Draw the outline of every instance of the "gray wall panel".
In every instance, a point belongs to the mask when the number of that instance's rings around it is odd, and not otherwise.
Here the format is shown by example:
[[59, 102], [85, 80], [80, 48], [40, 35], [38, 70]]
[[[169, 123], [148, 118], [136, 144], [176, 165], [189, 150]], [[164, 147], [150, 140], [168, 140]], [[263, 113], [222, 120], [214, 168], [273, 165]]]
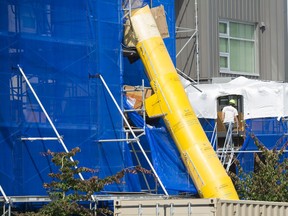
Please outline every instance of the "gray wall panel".
[[211, 58], [211, 49], [210, 49], [214, 42], [211, 39], [213, 33], [213, 29], [209, 29], [210, 27], [210, 19], [207, 19], [211, 16], [206, 16], [211, 14], [211, 12], [209, 6], [209, 0], [201, 0], [201, 5], [199, 5], [199, 56], [199, 60], [200, 78], [203, 79], [208, 79], [213, 71], [213, 58]]
[[219, 5], [219, 8], [218, 13], [219, 17], [224, 18], [239, 20], [254, 22], [257, 22], [259, 18], [259, 6], [260, 0], [216, 0], [215, 3]]
[[284, 1], [278, 0], [274, 1], [265, 0], [261, 2], [261, 13], [260, 22], [265, 22], [265, 31], [261, 32], [259, 37], [260, 51], [261, 55], [260, 60], [260, 65], [261, 79], [269, 80], [284, 81], [285, 79], [285, 40], [288, 39], [284, 37], [285, 35], [285, 26], [284, 11], [285, 7]]
[[[176, 45], [177, 49], [176, 53], [177, 53], [181, 50], [192, 35], [195, 32], [191, 31], [191, 30], [195, 28], [195, 24], [194, 1], [180, 0], [179, 1], [175, 1], [176, 13], [176, 27], [190, 28], [189, 32], [186, 32], [176, 33]], [[196, 69], [195, 60], [196, 57], [195, 52], [195, 38], [193, 38], [189, 44], [185, 47], [181, 53], [177, 58], [177, 67], [191, 77], [194, 77], [193, 70], [195, 73]]]
[[[264, 22], [266, 27], [265, 31], [261, 31], [258, 25], [256, 30], [258, 39], [257, 50], [259, 54], [258, 58], [259, 62], [259, 72], [260, 76], [246, 76], [250, 78], [257, 78], [265, 80], [270, 80], [281, 81], [285, 80], [285, 71], [287, 67], [287, 51], [284, 46], [288, 46], [287, 37], [287, 0], [198, 0], [199, 38], [200, 80], [211, 80], [212, 77], [229, 76], [233, 77], [236, 75], [224, 74], [219, 73], [218, 36], [218, 19], [228, 19], [247, 22], [252, 22], [256, 24]], [[175, 1], [177, 22], [178, 26], [195, 28], [195, 5], [193, 0], [182, 0]], [[177, 59], [177, 67], [186, 69], [184, 72], [194, 79], [197, 79], [196, 66], [196, 59], [195, 40], [191, 40], [195, 45], [191, 44]], [[189, 38], [189, 34], [177, 34], [177, 50], [180, 50], [185, 43]]]

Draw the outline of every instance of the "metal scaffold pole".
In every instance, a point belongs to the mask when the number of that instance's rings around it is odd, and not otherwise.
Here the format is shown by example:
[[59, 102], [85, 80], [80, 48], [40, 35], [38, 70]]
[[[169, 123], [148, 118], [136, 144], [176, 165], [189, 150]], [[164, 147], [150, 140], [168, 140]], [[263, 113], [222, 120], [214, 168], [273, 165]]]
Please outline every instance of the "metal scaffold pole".
[[152, 170], [165, 194], [165, 195], [169, 195], [162, 182], [153, 166], [144, 150], [141, 145], [138, 138], [137, 137], [133, 131], [127, 119], [122, 111], [113, 95], [105, 81], [103, 77], [99, 74], [96, 76], [101, 80], [107, 91], [112, 99], [118, 110], [128, 127], [132, 135], [136, 141], [137, 144], [144, 156], [151, 169]]
[[199, 37], [198, 20], [198, 2], [199, 1], [195, 0], [195, 21], [196, 37], [196, 64], [197, 80], [198, 85], [200, 81], [200, 77], [199, 60]]
[[[1, 193], [3, 197], [5, 202], [4, 203], [3, 208], [3, 212], [2, 216], [6, 215], [6, 214], [8, 211], [8, 216], [11, 216], [11, 204], [9, 199], [3, 189], [1, 185], [0, 186], [0, 193]], [[6, 210], [5, 205], [8, 204], [9, 204], [8, 208], [7, 212]]]
[[[193, 83], [198, 84], [200, 83], [200, 72], [199, 53], [199, 29], [198, 24], [199, 26], [198, 19], [198, 1], [196, 0], [194, 0], [194, 5], [195, 23], [195, 27], [193, 30], [192, 28], [180, 27], [181, 26], [176, 27], [176, 34], [179, 33], [186, 33], [193, 32], [193, 33], [182, 47], [178, 52], [176, 55], [176, 60], [182, 52], [191, 42], [194, 37], [195, 39], [195, 47], [196, 63], [195, 61], [196, 67], [196, 77], [197, 81], [196, 81], [183, 72], [181, 69], [177, 68], [176, 69], [179, 74]], [[190, 1], [188, 0], [187, 3], [187, 5]], [[192, 85], [193, 87], [195, 86], [193, 85]]]
[[[54, 124], [45, 109], [37, 95], [28, 79], [23, 70], [19, 65], [17, 65], [19, 70], [24, 78], [26, 82], [34, 96], [43, 112], [51, 126], [55, 133], [57, 137], [57, 139], [61, 144], [67, 154], [69, 152], [62, 138], [58, 132]], [[84, 179], [81, 173], [78, 174], [81, 179], [81, 180], [85, 180]], [[73, 163], [74, 161], [74, 160], [71, 156], [70, 159]]]

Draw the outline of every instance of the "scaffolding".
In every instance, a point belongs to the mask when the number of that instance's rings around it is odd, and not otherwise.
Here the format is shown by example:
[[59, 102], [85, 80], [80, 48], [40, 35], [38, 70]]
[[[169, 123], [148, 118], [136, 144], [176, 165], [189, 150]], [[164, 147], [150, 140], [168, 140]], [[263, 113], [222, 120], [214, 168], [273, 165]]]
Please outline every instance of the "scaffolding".
[[[29, 80], [25, 74], [24, 70], [18, 64], [18, 68], [20, 72], [21, 73], [30, 89], [39, 105], [41, 108], [41, 109], [45, 115], [51, 126], [56, 135], [56, 137], [28, 137], [26, 138], [22, 137], [21, 140], [23, 141], [27, 141], [44, 140], [58, 140], [61, 144], [67, 154], [69, 152], [63, 140], [63, 138], [59, 133], [51, 119], [43, 105], [36, 93]], [[78, 174], [82, 181], [84, 179], [81, 173]], [[71, 156], [70, 159], [73, 163], [74, 161], [74, 160]]]
[[[102, 75], [98, 74], [95, 77], [99, 78], [105, 87], [105, 88], [109, 94], [113, 102], [116, 107], [129, 130], [128, 132], [127, 130], [126, 134], [129, 132], [133, 137], [133, 139], [132, 140], [128, 138], [123, 140], [124, 139], [115, 139], [101, 140], [97, 140], [97, 142], [116, 142], [114, 141], [121, 142], [125, 141], [128, 143], [132, 142], [136, 142], [138, 146], [150, 167], [162, 189], [165, 195], [169, 195], [163, 184], [156, 171], [150, 160], [147, 155], [141, 144], [139, 140], [139, 134], [137, 137], [135, 132], [132, 128], [125, 115], [123, 111], [120, 107], [112, 93], [109, 88]], [[143, 131], [145, 131], [145, 121], [144, 123], [144, 127]], [[144, 132], [140, 134], [140, 136], [144, 135]], [[142, 110], [144, 114], [142, 115], [145, 115], [145, 112], [146, 111]], [[143, 106], [143, 110], [144, 108], [146, 106]], [[125, 112], [129, 111], [131, 110], [128, 110]], [[144, 89], [144, 88], [145, 87], [141, 88]]]
[[[192, 34], [188, 39], [181, 49], [180, 49], [176, 55], [176, 60], [177, 58], [187, 46], [187, 45], [191, 43], [192, 39], [195, 38], [196, 52], [196, 75], [197, 79], [196, 81], [191, 78], [184, 73], [181, 69], [177, 68], [176, 69], [179, 74], [183, 76], [187, 79], [188, 78], [192, 83], [199, 84], [200, 82], [200, 77], [199, 58], [199, 36], [198, 17], [198, 0], [194, 0], [194, 4], [195, 10], [194, 8], [195, 18], [195, 29], [184, 27], [179, 27], [181, 26], [176, 27], [176, 34], [179, 33], [187, 33], [192, 32]], [[188, 4], [190, 1], [188, 0]]]
[[230, 123], [229, 124], [226, 135], [224, 144], [222, 148], [217, 149], [218, 154], [221, 162], [224, 167], [226, 167], [226, 171], [230, 171], [229, 170], [232, 164], [232, 162], [234, 155], [234, 145], [232, 137], [233, 131], [233, 125], [234, 124]]
[[[4, 190], [0, 184], [0, 193], [2, 194], [3, 202], [3, 212], [2, 216], [8, 215], [9, 216], [11, 215], [11, 202], [10, 198], [8, 198]], [[8, 205], [8, 209], [6, 211], [6, 209]]]
[[[138, 93], [139, 92], [141, 93], [142, 103], [138, 109], [132, 108], [128, 109], [124, 109], [123, 111], [125, 115], [130, 113], [132, 112], [136, 112], [142, 115], [143, 123], [143, 127], [131, 127], [131, 128], [137, 137], [138, 138], [145, 135], [146, 120], [145, 105], [145, 90], [148, 88], [145, 88], [144, 84], [144, 80], [142, 80], [142, 85], [140, 86], [135, 86], [131, 89], [125, 89], [124, 85], [122, 89], [123, 94], [126, 94], [130, 92]], [[135, 157], [135, 158], [137, 162], [140, 167], [143, 167], [141, 162], [138, 156], [138, 152], [135, 147], [134, 145], [136, 141], [134, 138], [130, 139], [131, 135], [133, 138], [133, 135], [127, 125], [124, 125], [124, 131], [126, 135], [127, 142], [131, 147], [131, 151]], [[153, 192], [152, 191], [145, 174], [143, 172], [142, 174], [143, 178], [149, 193]], [[126, 97], [128, 102], [130, 100]], [[157, 190], [157, 188], [155, 188], [155, 193]], [[140, 153], [142, 153], [141, 150]]]

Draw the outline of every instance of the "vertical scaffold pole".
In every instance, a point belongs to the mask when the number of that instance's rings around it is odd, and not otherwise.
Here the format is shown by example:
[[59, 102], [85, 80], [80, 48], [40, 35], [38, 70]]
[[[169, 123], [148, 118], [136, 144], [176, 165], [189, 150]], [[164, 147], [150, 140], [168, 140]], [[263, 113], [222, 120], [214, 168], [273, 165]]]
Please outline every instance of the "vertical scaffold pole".
[[196, 36], [196, 64], [197, 80], [198, 85], [200, 81], [200, 77], [199, 60], [199, 37], [198, 20], [198, 2], [199, 1], [195, 0], [195, 20]]

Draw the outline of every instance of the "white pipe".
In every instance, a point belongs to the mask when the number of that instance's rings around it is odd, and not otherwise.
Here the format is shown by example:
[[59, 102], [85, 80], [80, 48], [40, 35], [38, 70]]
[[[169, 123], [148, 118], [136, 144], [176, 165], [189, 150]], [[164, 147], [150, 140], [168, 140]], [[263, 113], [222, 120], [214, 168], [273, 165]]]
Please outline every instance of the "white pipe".
[[3, 196], [6, 203], [9, 203], [9, 200], [4, 191], [1, 185], [0, 186], [0, 191]]
[[[46, 141], [47, 140], [57, 140], [58, 142], [59, 138], [55, 137], [28, 137], [26, 138], [22, 137], [21, 140], [24, 141], [31, 141], [42, 140]], [[61, 138], [62, 140], [62, 137]]]
[[107, 139], [105, 140], [98, 140], [96, 141], [100, 143], [105, 142], [125, 142], [123, 141], [128, 142], [134, 142], [140, 139]]

